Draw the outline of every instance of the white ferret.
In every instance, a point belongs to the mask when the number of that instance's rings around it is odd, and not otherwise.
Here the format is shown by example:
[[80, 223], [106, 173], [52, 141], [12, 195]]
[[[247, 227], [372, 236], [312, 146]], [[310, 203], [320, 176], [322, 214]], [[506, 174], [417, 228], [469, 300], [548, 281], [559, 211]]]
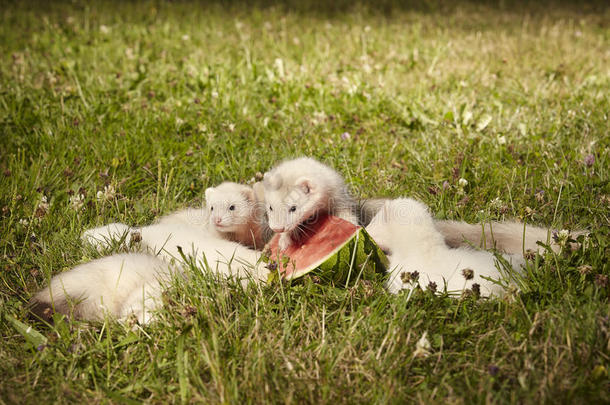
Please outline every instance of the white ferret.
[[[140, 323], [148, 323], [152, 318], [152, 312], [162, 306], [159, 298], [169, 278], [178, 274], [184, 275], [185, 262], [181, 260], [169, 261], [167, 257], [178, 256], [177, 244], [169, 254], [157, 256], [143, 253], [123, 253], [100, 258], [77, 266], [52, 278], [48, 286], [36, 294], [31, 300], [31, 311], [40, 318], [51, 321], [53, 312], [71, 315], [80, 320], [96, 320], [103, 319], [105, 315], [120, 319], [134, 313]], [[182, 233], [184, 245], [189, 247], [183, 251], [199, 265], [205, 265], [216, 275], [237, 279], [244, 285], [250, 281], [261, 282], [265, 280], [268, 270], [259, 262], [260, 252], [248, 248], [240, 244], [208, 235]]]
[[112, 240], [119, 240], [126, 239], [129, 245], [135, 232], [139, 235], [142, 245], [152, 250], [156, 253], [162, 253], [168, 249], [175, 253], [175, 246], [179, 241], [184, 244], [193, 233], [201, 233], [240, 243], [246, 246], [256, 249], [262, 249], [269, 234], [263, 211], [251, 187], [231, 182], [225, 182], [217, 186], [205, 189], [206, 206], [201, 208], [187, 208], [162, 217], [157, 223], [140, 228], [133, 228], [123, 223], [113, 223], [85, 231], [81, 237], [84, 241], [99, 248], [109, 245]]
[[108, 256], [79, 265], [52, 278], [48, 286], [34, 295], [30, 301], [30, 310], [38, 317], [50, 322], [54, 312], [72, 316], [80, 320], [101, 320], [107, 315], [122, 319], [134, 314], [140, 323], [147, 323], [151, 318], [151, 312], [160, 306], [159, 299], [163, 283], [179, 270], [160, 258], [142, 253], [127, 253]]
[[284, 250], [301, 235], [306, 221], [320, 214], [327, 213], [344, 219], [355, 224], [358, 222], [356, 215], [356, 202], [349, 192], [342, 176], [333, 169], [311, 158], [303, 157], [283, 162], [265, 174], [262, 182], [255, 184], [255, 190], [260, 200], [264, 198], [270, 229], [274, 232], [281, 234], [279, 244], [280, 248]]
[[[444, 220], [434, 220], [435, 227], [442, 235], [447, 246], [452, 248], [473, 246], [485, 249], [494, 249], [507, 254], [524, 254], [529, 251], [542, 253], [544, 249], [537, 242], [548, 244], [555, 251], [559, 251], [559, 246], [552, 237], [550, 229], [530, 225], [514, 221], [494, 222], [471, 224], [462, 221]], [[389, 199], [369, 199], [361, 201], [360, 211], [362, 223], [366, 226]], [[571, 235], [578, 235], [585, 232], [579, 231]]]
[[[238, 278], [244, 283], [253, 280], [258, 282], [263, 280], [267, 272], [259, 262], [260, 253], [247, 247], [263, 247], [266, 224], [257, 220], [263, 216], [256, 212], [258, 208], [251, 188], [233, 183], [225, 183], [206, 190], [207, 209], [186, 209], [161, 218], [158, 223], [138, 229], [142, 243], [152, 254], [134, 253], [116, 254], [79, 265], [52, 278], [49, 286], [35, 295], [32, 300], [32, 311], [40, 317], [49, 320], [53, 310], [85, 320], [101, 319], [106, 314], [122, 319], [133, 312], [141, 323], [150, 321], [150, 312], [160, 305], [158, 298], [164, 281], [175, 272], [182, 273], [184, 266], [183, 255], [194, 258], [201, 264], [206, 264], [216, 274]], [[124, 224], [115, 223], [86, 231], [83, 235], [83, 240], [100, 247], [114, 239], [133, 238], [130, 227]]]
[[[504, 291], [501, 286], [485, 278], [499, 279], [502, 275], [498, 268], [499, 264], [492, 253], [464, 247], [451, 249], [445, 244], [444, 237], [436, 228], [432, 217], [425, 205], [413, 199], [404, 198], [386, 202], [368, 226], [366, 230], [381, 248], [389, 252], [390, 266], [391, 271], [387, 283], [388, 290], [393, 293], [412, 286], [409, 281], [402, 277], [403, 272], [418, 272], [420, 285], [426, 289], [431, 281], [441, 290], [446, 286], [448, 292], [460, 292], [466, 288], [471, 288], [475, 282], [479, 285], [481, 295], [486, 296], [493, 294], [501, 295]], [[524, 260], [519, 256], [503, 255], [510, 264], [517, 272]], [[473, 270], [472, 278], [464, 277], [463, 270]]]

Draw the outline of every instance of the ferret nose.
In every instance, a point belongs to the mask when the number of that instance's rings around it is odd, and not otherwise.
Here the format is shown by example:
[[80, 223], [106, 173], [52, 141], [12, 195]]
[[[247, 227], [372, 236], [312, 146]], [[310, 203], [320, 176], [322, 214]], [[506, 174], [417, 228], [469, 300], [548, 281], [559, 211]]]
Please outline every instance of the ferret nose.
[[215, 219], [214, 217], [214, 222], [216, 225], [220, 225], [222, 222], [222, 218], [218, 217], [216, 217]]
[[286, 227], [273, 227], [275, 228], [271, 228], [273, 232], [277, 233], [281, 233], [284, 232], [285, 228]]

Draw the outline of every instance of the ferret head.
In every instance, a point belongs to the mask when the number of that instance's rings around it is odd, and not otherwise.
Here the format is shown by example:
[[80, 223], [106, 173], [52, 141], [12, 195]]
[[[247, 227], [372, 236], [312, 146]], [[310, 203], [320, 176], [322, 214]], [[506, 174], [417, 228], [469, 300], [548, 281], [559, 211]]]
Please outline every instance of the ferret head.
[[280, 174], [266, 174], [263, 182], [264, 192], [265, 208], [268, 216], [269, 226], [274, 232], [278, 233], [291, 232], [307, 219], [318, 212], [327, 208], [328, 203], [325, 192], [318, 187], [314, 179], [307, 177], [300, 177], [295, 181], [290, 183], [283, 181]]
[[225, 182], [216, 187], [211, 187], [205, 190], [206, 204], [209, 214], [209, 219], [210, 225], [220, 232], [233, 232], [237, 231], [244, 226], [249, 224], [255, 215], [256, 205], [256, 199], [253, 190], [249, 187], [235, 183]]

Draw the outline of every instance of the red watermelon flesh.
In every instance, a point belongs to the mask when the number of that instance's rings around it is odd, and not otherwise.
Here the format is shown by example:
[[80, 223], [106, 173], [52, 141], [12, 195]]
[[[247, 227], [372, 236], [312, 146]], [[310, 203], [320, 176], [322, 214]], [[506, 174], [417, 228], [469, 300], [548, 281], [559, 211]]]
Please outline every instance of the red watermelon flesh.
[[288, 279], [297, 278], [314, 270], [323, 270], [327, 277], [336, 281], [349, 279], [352, 268], [356, 268], [359, 273], [365, 266], [372, 267], [377, 272], [384, 270], [387, 263], [385, 256], [362, 227], [353, 224], [340, 218], [328, 215], [322, 215], [302, 225], [303, 235], [284, 251], [280, 251], [278, 246], [280, 235], [276, 234], [267, 245], [266, 254], [272, 273], [277, 273], [279, 265], [279, 272], [282, 277]]

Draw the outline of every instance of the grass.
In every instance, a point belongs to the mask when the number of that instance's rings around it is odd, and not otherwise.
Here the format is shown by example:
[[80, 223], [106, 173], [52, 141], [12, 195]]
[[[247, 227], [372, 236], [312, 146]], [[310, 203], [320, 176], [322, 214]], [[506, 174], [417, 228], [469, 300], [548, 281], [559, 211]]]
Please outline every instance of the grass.
[[[542, 5], [426, 2], [406, 5], [384, 2], [382, 7], [339, 3], [323, 6], [308, 1], [293, 8], [263, 4], [166, 2], [96, 2], [86, 3], [12, 3], [0, 8], [0, 157], [0, 335], [0, 403], [79, 402], [121, 402], [452, 403], [601, 403], [610, 401], [609, 211], [610, 11], [604, 5], [549, 3]], [[381, 284], [360, 284], [348, 291], [306, 282], [283, 288], [250, 286], [246, 289], [193, 269], [190, 283], [177, 283], [168, 291], [160, 322], [141, 328], [109, 321], [93, 325], [60, 319], [53, 328], [27, 319], [26, 302], [53, 275], [98, 255], [79, 243], [83, 229], [114, 221], [141, 225], [182, 206], [201, 203], [204, 188], [228, 179], [244, 183], [282, 158], [299, 155], [315, 156], [341, 170], [358, 196], [412, 196], [428, 204], [437, 217], [471, 221], [516, 218], [561, 229], [590, 229], [590, 242], [574, 252], [548, 253], [532, 262], [519, 292], [513, 290], [503, 299], [455, 299], [423, 293], [388, 295]], [[28, 342], [9, 319], [24, 321], [47, 338], [45, 346]], [[415, 345], [425, 331], [432, 345], [429, 357], [414, 357]], [[461, 177], [469, 182], [462, 190], [457, 183]]]

